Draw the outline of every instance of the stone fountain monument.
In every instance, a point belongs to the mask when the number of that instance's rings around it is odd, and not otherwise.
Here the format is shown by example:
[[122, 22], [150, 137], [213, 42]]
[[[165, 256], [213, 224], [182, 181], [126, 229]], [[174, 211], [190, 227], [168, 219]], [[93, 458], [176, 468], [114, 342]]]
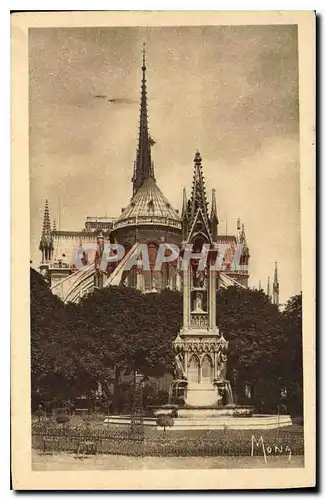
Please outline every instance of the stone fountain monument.
[[[208, 214], [206, 195], [200, 154], [197, 151], [194, 161], [194, 176], [191, 196], [188, 200], [184, 189], [182, 216], [183, 241], [179, 267], [183, 281], [183, 326], [173, 342], [175, 353], [175, 363], [174, 378], [169, 391], [169, 404], [158, 407], [151, 407], [154, 416], [143, 418], [146, 425], [156, 426], [156, 417], [161, 414], [169, 414], [175, 419], [171, 430], [198, 429], [264, 429], [292, 425], [290, 415], [253, 415], [253, 406], [238, 406], [234, 404], [230, 382], [227, 379], [227, 366], [228, 342], [216, 324], [216, 294], [219, 286], [218, 223], [215, 194], [214, 189], [212, 195], [211, 214]], [[105, 420], [111, 423], [130, 423], [130, 418], [122, 416]]]
[[215, 192], [212, 193], [212, 203], [210, 217], [208, 213], [204, 181], [200, 155], [197, 151], [194, 162], [194, 175], [192, 193], [189, 202], [184, 191], [184, 196], [182, 216], [183, 232], [183, 247], [181, 255], [183, 283], [183, 326], [173, 343], [176, 354], [175, 359], [175, 379], [172, 383], [170, 390], [170, 403], [178, 405], [178, 415], [188, 415], [221, 414], [222, 409], [231, 414], [234, 407], [230, 382], [226, 379], [228, 343], [216, 324], [216, 294], [219, 276], [216, 261], [218, 257], [217, 244], [217, 236], [218, 220], [216, 206]]
[[229, 427], [234, 428], [270, 428], [279, 425], [292, 425], [289, 416], [282, 416], [282, 423], [271, 414], [267, 420], [259, 416], [252, 418], [254, 406], [236, 406], [233, 401], [231, 385], [227, 378], [227, 365], [228, 343], [216, 323], [216, 294], [219, 284], [218, 248], [217, 241], [218, 221], [214, 189], [212, 193], [211, 214], [208, 214], [206, 194], [200, 154], [197, 151], [194, 161], [194, 173], [191, 197], [188, 201], [184, 190], [182, 216], [183, 242], [181, 256], [181, 274], [183, 278], [183, 326], [174, 341], [175, 359], [174, 379], [169, 389], [169, 404], [155, 410], [155, 415], [169, 413], [175, 418], [173, 429], [182, 429], [205, 428], [212, 429]]

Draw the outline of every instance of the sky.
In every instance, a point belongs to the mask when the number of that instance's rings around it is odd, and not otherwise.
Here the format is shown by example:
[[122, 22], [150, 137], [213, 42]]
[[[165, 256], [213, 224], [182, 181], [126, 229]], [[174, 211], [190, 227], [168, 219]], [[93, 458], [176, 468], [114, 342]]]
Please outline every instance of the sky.
[[45, 199], [49, 199], [51, 216], [62, 230], [82, 230], [86, 216], [118, 216], [130, 200], [132, 189], [131, 179], [136, 152], [138, 131], [142, 43], [147, 44], [147, 81], [149, 125], [151, 135], [156, 142], [152, 151], [158, 185], [174, 208], [181, 209], [183, 186], [190, 195], [193, 171], [193, 159], [197, 149], [201, 152], [208, 196], [214, 186], [216, 190], [220, 234], [235, 233], [237, 217], [244, 223], [250, 252], [250, 286], [258, 287], [259, 280], [266, 289], [268, 275], [273, 277], [274, 261], [278, 262], [281, 303], [301, 290], [300, 210], [299, 118], [297, 26], [267, 25], [263, 26], [80, 28], [34, 28], [29, 30], [29, 75], [31, 258], [35, 264], [40, 260], [39, 244]]

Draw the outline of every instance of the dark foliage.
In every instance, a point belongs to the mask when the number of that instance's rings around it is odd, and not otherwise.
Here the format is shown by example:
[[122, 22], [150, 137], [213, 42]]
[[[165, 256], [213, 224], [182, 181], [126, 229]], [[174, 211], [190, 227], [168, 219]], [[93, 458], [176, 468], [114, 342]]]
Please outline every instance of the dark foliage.
[[[49, 413], [53, 408], [74, 407], [77, 397], [86, 396], [95, 406], [121, 412], [128, 412], [133, 388], [134, 374], [136, 370], [147, 376], [159, 377], [173, 370], [172, 340], [180, 329], [182, 322], [182, 297], [180, 293], [167, 290], [161, 293], [145, 294], [128, 287], [112, 287], [99, 290], [81, 300], [79, 304], [64, 305], [51, 291], [41, 275], [31, 269], [31, 346], [32, 408], [36, 409], [41, 404]], [[217, 293], [217, 316], [219, 328], [229, 342], [228, 375], [238, 404], [255, 404], [259, 412], [277, 411], [277, 405], [285, 404], [293, 414], [300, 414], [302, 410], [302, 302], [301, 295], [291, 298], [282, 314], [263, 292], [230, 287]], [[144, 388], [144, 406], [166, 403], [167, 394], [155, 394], [150, 388]], [[251, 399], [244, 395], [245, 386], [250, 387]], [[99, 381], [102, 387], [102, 394], [98, 395], [97, 391]]]
[[[292, 413], [300, 413], [302, 406], [302, 358], [301, 295], [293, 297], [288, 303], [282, 314], [262, 291], [252, 290], [241, 290], [235, 287], [231, 287], [218, 293], [217, 312], [219, 328], [229, 342], [228, 375], [238, 404], [255, 404], [258, 411], [265, 412], [275, 412], [279, 404], [285, 404]], [[244, 394], [246, 385], [251, 390], [251, 400]]]
[[[71, 403], [77, 396], [84, 395], [93, 398], [100, 381], [104, 393], [98, 405], [126, 410], [126, 401], [129, 397], [120, 385], [122, 373], [131, 375], [131, 381], [136, 370], [147, 376], [159, 377], [173, 368], [172, 340], [181, 326], [182, 314], [182, 296], [177, 292], [166, 291], [161, 294], [142, 294], [138, 291], [128, 287], [112, 287], [96, 291], [77, 304], [65, 305], [52, 294], [47, 284], [37, 272], [31, 269], [31, 330], [32, 360], [32, 402], [34, 407], [45, 401], [58, 400], [61, 407], [63, 401]], [[132, 390], [132, 384], [128, 383], [128, 389]]]

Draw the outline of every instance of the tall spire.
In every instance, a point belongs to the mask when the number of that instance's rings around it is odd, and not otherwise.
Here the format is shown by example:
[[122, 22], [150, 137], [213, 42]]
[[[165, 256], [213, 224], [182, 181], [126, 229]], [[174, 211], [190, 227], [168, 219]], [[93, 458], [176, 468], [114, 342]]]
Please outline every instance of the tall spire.
[[53, 249], [54, 249], [53, 244], [50, 215], [49, 210], [49, 204], [46, 198], [45, 204], [43, 220], [43, 224], [41, 238], [39, 248], [42, 252], [42, 263], [46, 261], [50, 261], [52, 259]]
[[216, 197], [215, 192], [215, 188], [213, 188], [212, 191], [212, 198], [211, 213], [211, 217], [210, 221], [211, 223], [211, 229], [213, 241], [216, 241], [217, 237], [217, 229], [219, 221], [218, 222], [217, 210]]
[[151, 157], [151, 147], [154, 142], [151, 138], [148, 131], [147, 97], [146, 80], [146, 61], [145, 44], [143, 44], [142, 59], [142, 71], [141, 92], [140, 115], [139, 132], [138, 145], [136, 159], [134, 166], [134, 172], [132, 180], [133, 184], [133, 195], [134, 195], [146, 179], [150, 177], [154, 178], [154, 169]]
[[267, 289], [267, 295], [270, 299], [270, 276], [268, 276]]
[[279, 305], [279, 288], [278, 275], [277, 262], [275, 262], [274, 276], [273, 287], [273, 304]]
[[190, 202], [190, 208], [191, 222], [193, 222], [194, 217], [198, 209], [200, 208], [202, 212], [205, 221], [207, 224], [209, 219], [208, 217], [207, 204], [208, 206], [206, 195], [205, 185], [202, 166], [202, 159], [200, 154], [197, 149], [194, 160], [194, 174], [193, 179], [192, 192]]
[[182, 230], [183, 240], [186, 240], [188, 233], [189, 227], [189, 203], [187, 199], [186, 187], [183, 190], [183, 200], [181, 217], [182, 221]]

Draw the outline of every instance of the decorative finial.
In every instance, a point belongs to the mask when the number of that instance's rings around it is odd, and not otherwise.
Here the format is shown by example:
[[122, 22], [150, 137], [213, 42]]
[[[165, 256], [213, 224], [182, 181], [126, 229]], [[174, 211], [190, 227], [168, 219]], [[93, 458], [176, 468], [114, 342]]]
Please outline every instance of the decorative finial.
[[195, 164], [201, 164], [202, 159], [200, 153], [198, 149], [197, 148], [194, 160]]

